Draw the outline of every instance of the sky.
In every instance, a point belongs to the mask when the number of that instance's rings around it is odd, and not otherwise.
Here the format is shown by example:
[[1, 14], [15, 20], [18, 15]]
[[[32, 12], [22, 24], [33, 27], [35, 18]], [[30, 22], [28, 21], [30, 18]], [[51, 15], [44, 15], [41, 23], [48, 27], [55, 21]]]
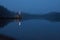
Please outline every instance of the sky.
[[17, 11], [21, 11], [31, 13], [35, 14], [36, 12], [38, 14], [51, 12], [60, 12], [60, 0], [0, 0], [0, 5], [2, 5], [8, 8], [8, 9], [16, 12]]
[[[59, 30], [60, 30], [60, 22], [58, 23], [47, 21], [46, 20], [43, 21], [43, 20], [29, 20], [29, 21], [24, 21], [24, 22], [22, 22], [22, 25], [23, 27], [20, 30], [24, 31], [24, 32], [16, 32], [17, 29], [18, 29], [17, 25], [15, 24], [15, 22], [8, 25], [8, 27], [5, 27], [4, 29], [0, 29], [0, 32], [4, 33], [5, 34], [16, 37], [20, 39], [20, 36], [22, 40], [24, 37], [26, 39], [29, 38], [31, 39], [34, 38], [35, 40], [39, 38], [40, 39], [39, 37], [42, 37], [43, 40], [45, 38], [48, 39], [49, 38], [51, 39], [53, 37], [53, 39], [58, 39], [56, 37], [58, 37], [59, 38], [60, 37], [60, 31]], [[2, 5], [4, 6], [10, 10], [13, 11], [17, 12], [17, 11], [23, 11], [23, 12], [27, 12], [32, 14], [44, 14], [49, 12], [60, 12], [60, 0], [0, 0], [0, 5]], [[3, 30], [1, 31], [1, 30]], [[56, 32], [58, 32], [56, 33]], [[39, 34], [39, 33], [41, 33]], [[55, 34], [57, 34], [55, 35]], [[47, 36], [45, 37], [45, 36]], [[37, 38], [35, 39], [35, 38]], [[40, 34], [41, 34], [41, 35]]]

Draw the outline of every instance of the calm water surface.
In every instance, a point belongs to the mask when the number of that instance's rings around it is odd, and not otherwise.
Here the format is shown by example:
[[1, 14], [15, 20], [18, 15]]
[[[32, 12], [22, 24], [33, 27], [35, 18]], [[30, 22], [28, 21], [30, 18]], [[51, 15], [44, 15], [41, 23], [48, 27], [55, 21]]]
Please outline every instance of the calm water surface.
[[[18, 22], [14, 22], [16, 21], [8, 23], [8, 25], [7, 25], [2, 28], [0, 28], [0, 34], [3, 34], [17, 39], [18, 40], [60, 40], [60, 22], [52, 22], [45, 20], [26, 20], [28, 21], [23, 21], [21, 26], [18, 25]], [[50, 12], [60, 12], [60, 0], [0, 0], [0, 5], [2, 5], [9, 9], [10, 10], [16, 12], [16, 11], [20, 11], [29, 13], [34, 14], [44, 14]]]
[[17, 22], [12, 22], [7, 25], [3, 28], [0, 28], [0, 33], [4, 34], [11, 37], [16, 38], [18, 40], [60, 40], [59, 36], [60, 38], [60, 22], [50, 22], [46, 20], [29, 20], [27, 21], [23, 21], [21, 27], [20, 25], [19, 27]]

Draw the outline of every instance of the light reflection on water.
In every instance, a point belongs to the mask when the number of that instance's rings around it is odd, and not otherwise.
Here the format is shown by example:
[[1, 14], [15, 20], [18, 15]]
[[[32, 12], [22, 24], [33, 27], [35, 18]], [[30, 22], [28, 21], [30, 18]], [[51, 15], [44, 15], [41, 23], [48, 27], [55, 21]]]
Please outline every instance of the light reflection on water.
[[[30, 20], [26, 21], [23, 21], [20, 27], [16, 21], [15, 23], [15, 21], [10, 23], [6, 26], [5, 27], [0, 29], [0, 33], [2, 33], [9, 36], [16, 38], [19, 40], [55, 40], [60, 39], [59, 37], [60, 35], [60, 28], [59, 30], [60, 26], [60, 22], [55, 22], [57, 23], [47, 21], [45, 20]], [[21, 31], [18, 31], [19, 30]]]

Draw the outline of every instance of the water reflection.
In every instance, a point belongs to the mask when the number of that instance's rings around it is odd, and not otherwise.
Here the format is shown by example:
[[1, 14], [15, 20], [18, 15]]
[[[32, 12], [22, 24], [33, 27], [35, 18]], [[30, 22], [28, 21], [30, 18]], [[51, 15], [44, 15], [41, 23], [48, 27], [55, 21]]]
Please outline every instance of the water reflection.
[[51, 22], [60, 22], [60, 12], [49, 12], [51, 13], [41, 14], [34, 14], [22, 13], [22, 17], [23, 21], [26, 20], [36, 19], [43, 20], [47, 20]]
[[[8, 10], [7, 8], [4, 7], [4, 6], [0, 5], [0, 27], [3, 27], [9, 23], [12, 22], [12, 21], [17, 20], [19, 21], [19, 19], [21, 19], [20, 14], [17, 13], [17, 12], [13, 12], [13, 11]], [[20, 22], [19, 25], [20, 25]], [[20, 21], [22, 21], [20, 20]]]
[[[51, 22], [60, 22], [60, 12], [51, 12], [46, 14], [39, 14], [39, 15], [38, 14], [29, 14], [29, 13], [24, 13], [24, 12], [21, 12], [21, 15], [18, 16], [18, 13], [17, 14], [15, 12], [13, 12], [2, 6], [0, 6], [0, 27], [3, 27], [9, 23], [17, 19], [18, 22], [19, 22], [19, 25], [20, 25], [20, 22], [19, 21], [23, 20], [22, 21], [32, 20], [32, 19], [47, 20]], [[5, 39], [6, 38], [6, 40], [10, 39], [10, 40], [12, 40], [12, 38], [5, 36], [6, 35], [0, 34], [0, 37], [1, 39]], [[16, 16], [17, 15], [17, 16]], [[22, 18], [21, 17], [22, 17]], [[19, 19], [19, 20], [18, 20]], [[29, 28], [30, 29], [30, 28]], [[31, 29], [32, 29], [32, 28]], [[48, 29], [47, 29], [48, 30]], [[13, 38], [14, 39], [14, 38]]]
[[[56, 13], [50, 13], [42, 15], [38, 15], [26, 14], [22, 13], [23, 20], [22, 18], [23, 21], [27, 20], [38, 19], [43, 20], [47, 20], [51, 22], [60, 22], [60, 13], [56, 12], [58, 13], [54, 12]], [[2, 27], [15, 20], [16, 19], [0, 19], [0, 27]], [[19, 24], [20, 26], [20, 21]], [[21, 20], [21, 19], [20, 18], [20, 20]]]
[[[44, 14], [31, 14], [22, 12], [13, 12], [4, 7], [5, 6], [0, 5], [0, 27], [3, 27], [9, 23], [16, 19], [20, 21], [21, 21], [21, 20], [25, 21], [25, 20], [38, 19], [43, 20], [47, 20], [51, 22], [60, 22], [60, 12], [52, 12]], [[20, 24], [20, 23], [19, 21], [19, 26]], [[20, 14], [21, 13], [21, 16]]]
[[0, 19], [0, 27], [4, 27], [6, 25], [13, 20], [5, 19]]

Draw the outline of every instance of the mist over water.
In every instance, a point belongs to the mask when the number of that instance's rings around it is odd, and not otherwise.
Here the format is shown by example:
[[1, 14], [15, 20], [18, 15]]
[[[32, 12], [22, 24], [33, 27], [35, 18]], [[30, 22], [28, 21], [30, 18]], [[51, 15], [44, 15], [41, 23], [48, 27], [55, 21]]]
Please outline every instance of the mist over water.
[[[35, 18], [33, 16], [31, 17], [29, 16], [29, 14], [31, 14], [36, 16], [35, 14], [38, 14], [39, 15], [39, 14], [46, 14], [46, 13], [50, 13], [50, 12], [59, 12], [60, 13], [60, 0], [0, 0], [0, 5], [2, 5], [8, 9], [12, 11], [17, 12], [18, 11], [18, 12], [21, 11], [25, 13], [28, 13], [28, 15], [24, 16], [27, 17], [28, 17], [22, 20], [22, 23], [21, 26], [19, 26], [18, 22], [15, 21], [11, 21], [11, 20], [5, 20], [5, 21], [2, 20], [2, 21], [0, 20], [0, 24], [2, 22], [2, 24], [4, 23], [4, 24], [7, 23], [7, 25], [4, 25], [4, 27], [0, 28], [0, 34], [2, 34], [2, 35], [4, 34], [4, 35], [9, 36], [9, 39], [11, 39], [10, 37], [12, 37], [14, 39], [16, 38], [17, 40], [60, 40], [60, 19], [59, 20], [60, 16], [58, 16], [59, 17], [58, 20], [56, 20], [57, 18], [56, 18], [57, 16], [55, 15], [55, 17], [54, 17], [50, 15], [50, 18], [49, 19], [47, 18], [47, 19], [44, 19], [44, 18], [43, 19]], [[52, 17], [55, 19], [55, 21], [53, 19], [51, 19]], [[53, 14], [54, 15], [54, 14]], [[29, 16], [29, 17], [28, 16]], [[29, 18], [30, 17], [30, 18]], [[34, 18], [34, 19], [33, 18]], [[1, 35], [0, 35], [1, 36]], [[4, 38], [4, 37], [3, 38]]]

